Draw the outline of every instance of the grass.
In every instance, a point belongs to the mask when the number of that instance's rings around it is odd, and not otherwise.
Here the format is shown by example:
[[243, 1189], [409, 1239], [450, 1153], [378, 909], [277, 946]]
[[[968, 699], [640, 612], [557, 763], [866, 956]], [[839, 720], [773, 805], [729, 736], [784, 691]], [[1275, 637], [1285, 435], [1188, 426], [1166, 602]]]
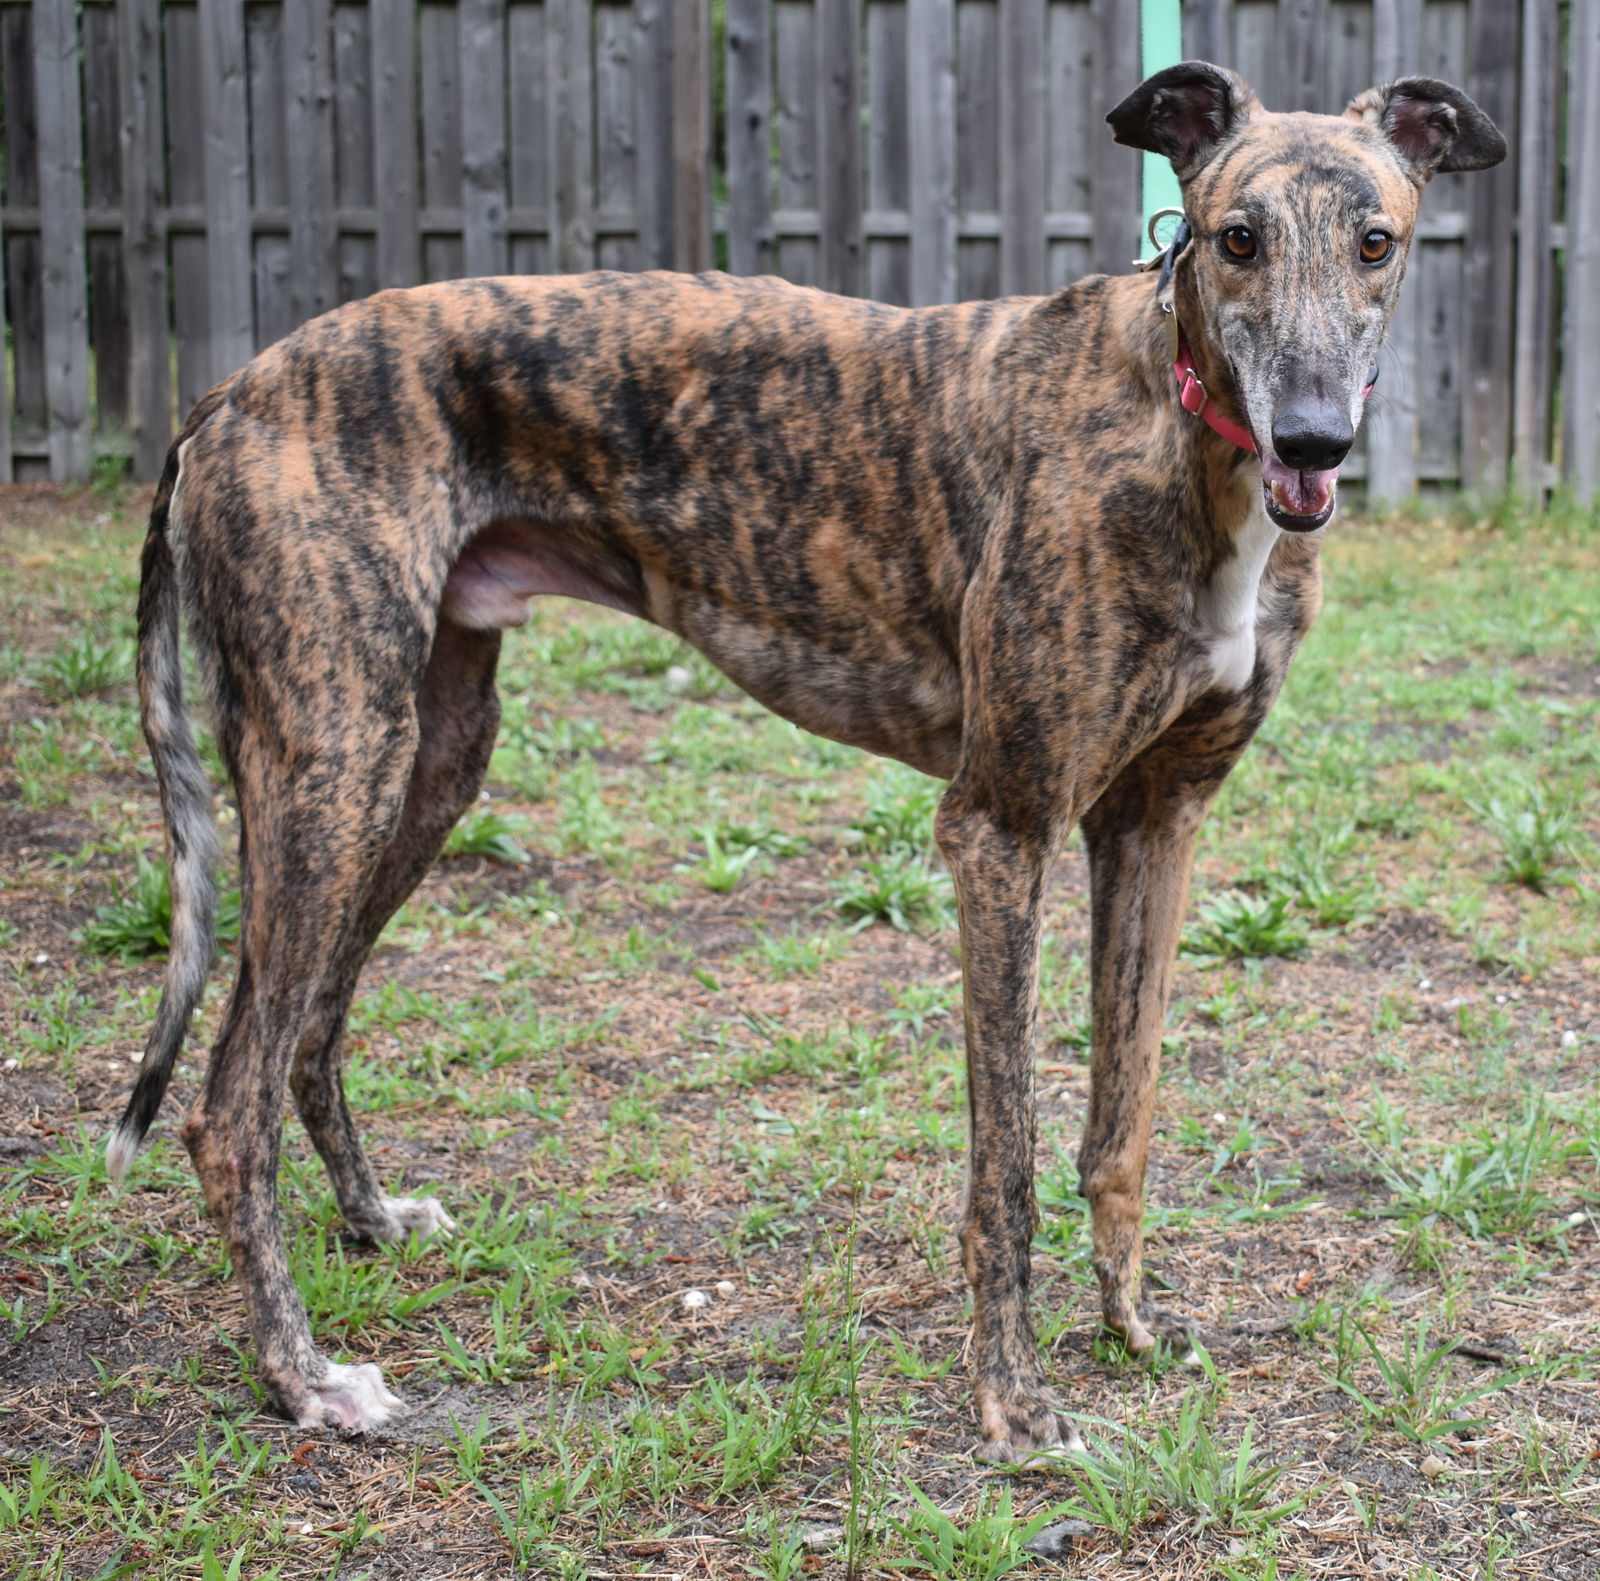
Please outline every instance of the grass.
[[[388, 1191], [439, 1196], [461, 1228], [452, 1240], [370, 1249], [346, 1241], [320, 1164], [290, 1121], [281, 1198], [290, 1256], [321, 1344], [344, 1361], [377, 1360], [415, 1409], [390, 1435], [346, 1443], [266, 1414], [227, 1260], [174, 1134], [225, 1006], [227, 942], [161, 1121], [120, 1196], [106, 1187], [101, 1136], [124, 1100], [153, 1013], [168, 919], [159, 824], [127, 669], [137, 536], [88, 492], [53, 506], [0, 541], [0, 1026], [0, 1572], [173, 1578], [700, 1575], [739, 1578], [1152, 1574], [1262, 1581], [1331, 1575], [1589, 1577], [1600, 1562], [1600, 1332], [1591, 1297], [1600, 1269], [1600, 869], [1600, 531], [1559, 521], [1342, 523], [1329, 537], [1327, 603], [1279, 703], [1205, 825], [1157, 1095], [1147, 1222], [1148, 1296], [1199, 1321], [1203, 1371], [1133, 1364], [1099, 1337], [1087, 1209], [1073, 1163], [1089, 1091], [1088, 908], [1081, 850], [1070, 842], [1051, 884], [1042, 949], [1035, 1317], [1053, 1379], [1088, 1430], [1093, 1455], [1019, 1478], [971, 1463], [958, 1224], [967, 1120], [953, 895], [931, 837], [940, 784], [770, 719], [666, 633], [552, 599], [505, 645], [505, 720], [486, 789], [425, 885], [394, 920], [358, 993], [345, 1048], [351, 1106]], [[1025, 1544], [1068, 1521], [1056, 1558]]]
[[[112, 880], [111, 898], [100, 905], [81, 935], [86, 949], [101, 955], [115, 955], [126, 961], [165, 954], [170, 942], [172, 907], [169, 873], [164, 861], [152, 860], [141, 853], [136, 859], [133, 877], [127, 884]], [[223, 943], [237, 939], [240, 922], [239, 890], [230, 888], [220, 894], [215, 917], [216, 937]]]

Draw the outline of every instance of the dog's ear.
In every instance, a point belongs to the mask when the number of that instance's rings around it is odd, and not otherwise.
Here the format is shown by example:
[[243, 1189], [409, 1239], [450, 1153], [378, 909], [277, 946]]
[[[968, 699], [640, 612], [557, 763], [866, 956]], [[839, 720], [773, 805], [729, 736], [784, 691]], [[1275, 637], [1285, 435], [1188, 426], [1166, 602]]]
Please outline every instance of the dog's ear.
[[1369, 89], [1351, 101], [1344, 116], [1374, 127], [1391, 143], [1417, 184], [1421, 187], [1436, 173], [1485, 169], [1501, 163], [1508, 148], [1501, 131], [1467, 94], [1450, 84], [1430, 77], [1412, 76]]
[[1186, 180], [1207, 162], [1218, 146], [1262, 108], [1244, 80], [1225, 68], [1201, 61], [1188, 61], [1163, 70], [1147, 79], [1107, 115], [1116, 142], [1170, 157], [1180, 180]]

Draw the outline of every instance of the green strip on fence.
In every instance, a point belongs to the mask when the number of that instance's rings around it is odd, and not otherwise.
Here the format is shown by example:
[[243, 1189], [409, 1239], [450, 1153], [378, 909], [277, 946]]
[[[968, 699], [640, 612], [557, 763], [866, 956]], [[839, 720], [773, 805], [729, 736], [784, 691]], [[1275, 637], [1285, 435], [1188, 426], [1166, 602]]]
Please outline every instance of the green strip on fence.
[[[1145, 77], [1183, 60], [1181, 0], [1141, 0], [1141, 38], [1142, 72]], [[1181, 188], [1168, 160], [1161, 155], [1146, 152], [1143, 157], [1142, 182], [1144, 219], [1161, 209], [1182, 207]], [[1147, 250], [1147, 239], [1141, 234], [1139, 241], [1139, 256]]]

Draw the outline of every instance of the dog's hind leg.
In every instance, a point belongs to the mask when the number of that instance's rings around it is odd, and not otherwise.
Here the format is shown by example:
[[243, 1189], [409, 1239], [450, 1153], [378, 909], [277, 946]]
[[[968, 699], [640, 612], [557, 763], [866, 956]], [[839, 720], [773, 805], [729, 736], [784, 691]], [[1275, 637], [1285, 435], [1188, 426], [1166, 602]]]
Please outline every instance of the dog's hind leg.
[[426, 1232], [454, 1228], [448, 1216], [435, 1199], [390, 1198], [382, 1193], [349, 1113], [339, 1072], [346, 1019], [360, 971], [384, 925], [425, 876], [452, 825], [478, 794], [493, 747], [500, 712], [494, 682], [501, 632], [470, 631], [447, 621], [440, 625], [417, 700], [419, 744], [400, 820], [369, 883], [356, 918], [325, 975], [295, 1057], [290, 1081], [298, 1112], [327, 1169], [345, 1222], [354, 1233], [379, 1243], [401, 1239], [413, 1228]]
[[276, 1189], [287, 1073], [329, 964], [341, 949], [401, 816], [416, 750], [416, 722], [408, 699], [364, 697], [357, 686], [347, 688], [341, 711], [321, 724], [296, 712], [294, 693], [265, 694], [252, 712], [238, 714], [229, 727], [230, 753], [239, 800], [243, 905], [236, 981], [200, 1094], [182, 1131], [209, 1205], [245, 1290], [261, 1378], [277, 1406], [300, 1424], [360, 1430], [381, 1425], [401, 1403], [386, 1390], [376, 1366], [338, 1366], [316, 1351], [303, 1303], [290, 1277]]

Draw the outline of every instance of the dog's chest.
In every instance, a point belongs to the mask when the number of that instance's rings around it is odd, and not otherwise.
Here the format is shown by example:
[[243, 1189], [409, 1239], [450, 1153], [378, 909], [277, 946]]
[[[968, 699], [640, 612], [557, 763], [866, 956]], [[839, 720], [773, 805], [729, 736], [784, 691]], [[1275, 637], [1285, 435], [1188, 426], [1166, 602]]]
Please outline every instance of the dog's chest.
[[1269, 558], [1281, 532], [1267, 517], [1258, 497], [1235, 540], [1235, 552], [1198, 591], [1195, 602], [1197, 632], [1208, 672], [1208, 685], [1228, 691], [1240, 691], [1248, 684], [1255, 668], [1260, 588]]

